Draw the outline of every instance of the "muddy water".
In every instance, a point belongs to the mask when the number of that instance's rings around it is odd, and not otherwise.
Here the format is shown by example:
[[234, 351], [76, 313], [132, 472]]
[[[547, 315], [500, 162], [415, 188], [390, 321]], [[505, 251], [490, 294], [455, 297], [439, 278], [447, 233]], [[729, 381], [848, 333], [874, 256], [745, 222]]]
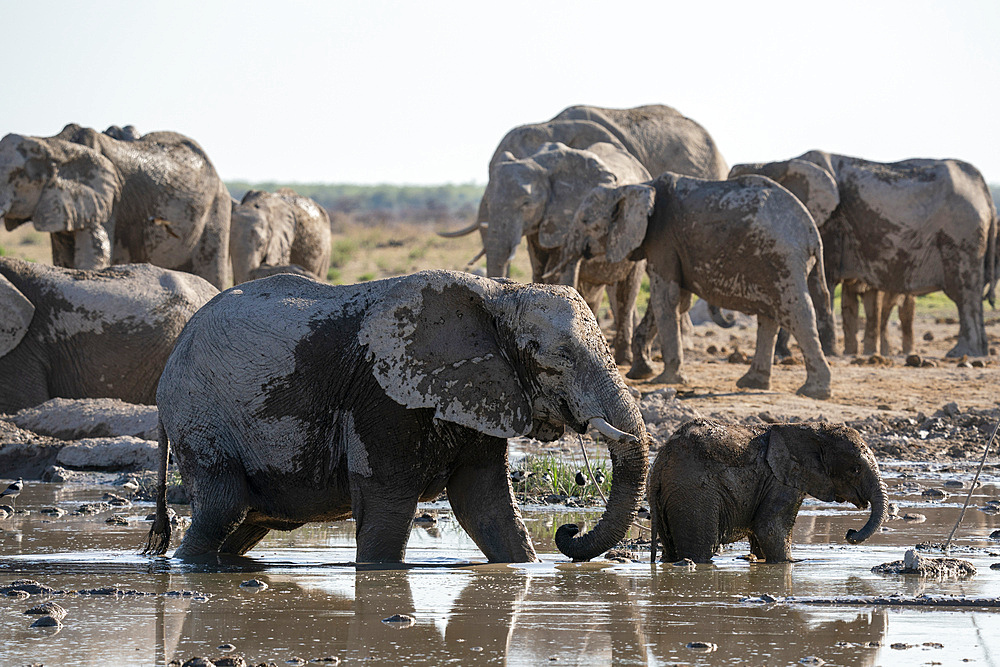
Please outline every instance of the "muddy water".
[[[50, 518], [37, 511], [52, 505], [72, 511], [85, 502], [99, 500], [106, 488], [29, 483], [17, 503], [32, 514], [0, 522], [0, 586], [25, 577], [67, 592], [115, 585], [148, 595], [105, 596], [64, 593], [50, 597], [68, 610], [62, 629], [29, 627], [34, 618], [21, 613], [44, 598], [0, 598], [0, 666], [39, 662], [51, 665], [164, 664], [173, 659], [223, 656], [218, 646], [229, 643], [251, 663], [339, 657], [345, 665], [367, 660], [380, 664], [597, 664], [783, 665], [813, 656], [838, 665], [994, 664], [1000, 655], [1000, 610], [752, 604], [740, 601], [747, 596], [917, 594], [1000, 595], [999, 544], [987, 536], [1000, 525], [999, 517], [971, 508], [957, 535], [958, 556], [974, 562], [979, 574], [966, 582], [943, 582], [872, 575], [871, 566], [898, 558], [917, 542], [944, 541], [965, 497], [942, 484], [954, 473], [896, 468], [888, 485], [901, 512], [925, 514], [926, 522], [892, 521], [866, 545], [846, 546], [844, 533], [863, 524], [866, 513], [815, 502], [805, 504], [796, 525], [794, 555], [802, 561], [789, 565], [751, 564], [740, 558], [748, 545], [734, 544], [710, 564], [690, 569], [664, 564], [566, 563], [551, 543], [555, 528], [567, 521], [593, 521], [597, 515], [529, 508], [525, 518], [544, 563], [516, 566], [473, 564], [482, 557], [442, 504], [421, 508], [439, 517], [435, 526], [413, 528], [406, 559], [411, 569], [359, 571], [348, 564], [354, 556], [353, 523], [308, 526], [290, 533], [274, 533], [244, 561], [208, 569], [134, 555], [150, 525], [141, 519], [151, 508], [130, 507], [127, 527], [104, 523], [110, 514]], [[973, 497], [973, 508], [1000, 496], [996, 480], [989, 480]], [[412, 627], [397, 627], [381, 622], [397, 612], [415, 618]], [[953, 495], [934, 502], [919, 494], [928, 487], [944, 488]], [[245, 589], [239, 584], [254, 577], [269, 584], [266, 590]], [[715, 650], [688, 648], [692, 641], [715, 645]]]

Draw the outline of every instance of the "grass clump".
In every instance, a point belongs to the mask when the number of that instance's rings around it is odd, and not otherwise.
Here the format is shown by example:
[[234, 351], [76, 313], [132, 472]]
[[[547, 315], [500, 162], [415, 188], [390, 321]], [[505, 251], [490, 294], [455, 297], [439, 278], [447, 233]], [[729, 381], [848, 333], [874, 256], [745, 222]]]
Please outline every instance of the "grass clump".
[[[529, 501], [553, 495], [574, 499], [581, 503], [603, 502], [601, 492], [606, 496], [610, 493], [612, 478], [611, 469], [603, 459], [590, 464], [597, 481], [597, 485], [587, 471], [584, 464], [573, 461], [569, 461], [549, 455], [525, 457], [511, 473], [514, 490], [521, 500]], [[585, 482], [582, 485], [578, 483], [581, 479]]]

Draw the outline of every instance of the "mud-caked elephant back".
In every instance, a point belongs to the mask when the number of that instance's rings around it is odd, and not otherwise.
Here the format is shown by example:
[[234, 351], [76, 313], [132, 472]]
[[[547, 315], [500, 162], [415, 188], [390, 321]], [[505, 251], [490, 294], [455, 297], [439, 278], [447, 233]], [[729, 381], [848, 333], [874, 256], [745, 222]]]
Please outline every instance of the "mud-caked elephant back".
[[22, 340], [28, 329], [36, 308], [26, 296], [4, 276], [0, 273], [0, 358], [14, 349]]
[[379, 307], [365, 318], [359, 330], [358, 341], [367, 347], [375, 378], [390, 398], [409, 408], [434, 408], [437, 417], [498, 437], [511, 437], [528, 433], [532, 424], [531, 404], [514, 368], [500, 345], [501, 332], [497, 327], [491, 303], [493, 291], [500, 287], [491, 281], [466, 274], [432, 271], [415, 274], [399, 280], [386, 294]]

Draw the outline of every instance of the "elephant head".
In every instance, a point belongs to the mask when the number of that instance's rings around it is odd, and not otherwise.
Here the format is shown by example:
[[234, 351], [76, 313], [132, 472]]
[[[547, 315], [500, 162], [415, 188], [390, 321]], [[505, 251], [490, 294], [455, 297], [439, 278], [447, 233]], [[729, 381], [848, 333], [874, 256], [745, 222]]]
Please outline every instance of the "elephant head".
[[737, 164], [731, 168], [729, 178], [743, 175], [756, 174], [770, 178], [786, 188], [804, 204], [820, 229], [828, 221], [840, 202], [839, 190], [827, 155], [818, 151], [812, 151], [797, 158], [778, 162]]
[[861, 530], [849, 530], [845, 539], [854, 544], [867, 540], [881, 525], [888, 515], [888, 499], [885, 484], [881, 477], [876, 459], [857, 431], [844, 425], [816, 424], [778, 424], [769, 429], [766, 459], [773, 474], [781, 483], [826, 502], [850, 502], [860, 509], [871, 506], [870, 518]]
[[[645, 483], [648, 438], [641, 415], [621, 377], [591, 310], [575, 290], [562, 286], [525, 285], [450, 272], [422, 272], [400, 282], [385, 296], [388, 306], [367, 317], [357, 338], [369, 348], [377, 381], [392, 399], [409, 408], [434, 408], [436, 418], [502, 438], [527, 435], [549, 441], [562, 435], [566, 425], [582, 434], [590, 424], [608, 436], [614, 482], [605, 514], [590, 531], [580, 536], [575, 526], [561, 526], [555, 538], [560, 551], [576, 560], [586, 560], [601, 554], [622, 539], [636, 514]], [[415, 290], [413, 280], [427, 281]]]
[[640, 183], [621, 186], [609, 185], [600, 185], [591, 189], [582, 200], [575, 212], [573, 222], [565, 236], [562, 248], [562, 262], [551, 271], [549, 275], [558, 275], [561, 284], [575, 284], [581, 259], [602, 258], [608, 262], [615, 263], [627, 260], [642, 243], [645, 237], [649, 218], [653, 210], [655, 202], [655, 189], [649, 185]]
[[38, 231], [54, 233], [83, 232], [77, 239], [85, 238], [88, 242], [76, 246], [76, 268], [102, 268], [110, 264], [111, 242], [108, 232], [104, 227], [121, 192], [122, 184], [119, 174], [111, 162], [97, 151], [78, 144], [56, 138], [46, 139], [10, 134], [0, 140], [0, 217], [9, 231], [30, 220]]
[[29, 299], [13, 284], [4, 276], [0, 274], [0, 357], [4, 356], [13, 350], [20, 342], [27, 332], [35, 311], [35, 307]]
[[279, 197], [267, 192], [250, 189], [239, 204], [233, 206], [230, 233], [230, 252], [233, 266], [234, 282], [238, 284], [249, 280], [252, 273], [262, 265], [277, 266], [288, 264], [296, 227], [295, 210]]

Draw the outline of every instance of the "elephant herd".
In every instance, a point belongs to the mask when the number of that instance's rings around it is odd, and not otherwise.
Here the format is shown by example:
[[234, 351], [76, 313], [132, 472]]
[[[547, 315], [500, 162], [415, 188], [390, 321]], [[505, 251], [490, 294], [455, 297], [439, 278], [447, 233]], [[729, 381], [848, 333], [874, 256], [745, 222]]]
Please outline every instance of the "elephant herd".
[[[234, 202], [198, 143], [178, 134], [112, 127], [102, 133], [72, 125], [50, 138], [9, 135], [0, 140], [0, 216], [9, 230], [29, 221], [51, 236], [53, 267], [0, 257], [0, 412], [12, 412], [54, 397], [112, 397], [158, 405], [161, 461], [156, 515], [145, 552], [164, 554], [171, 538], [165, 498], [168, 457], [172, 452], [192, 501], [192, 523], [175, 555], [192, 559], [244, 554], [273, 530], [354, 517], [359, 562], [401, 562], [417, 503], [447, 491], [456, 518], [491, 562], [536, 560], [508, 475], [507, 438], [522, 435], [548, 441], [593, 427], [608, 441], [614, 479], [604, 516], [587, 532], [569, 524], [556, 531], [556, 547], [575, 560], [593, 559], [623, 539], [644, 497], [651, 439], [617, 364], [631, 362], [630, 377], [651, 377], [650, 338], [658, 334], [664, 362], [660, 382], [684, 382], [682, 331], [693, 296], [758, 317], [756, 354], [739, 387], [767, 388], [779, 326], [794, 334], [806, 359], [807, 378], [799, 393], [828, 398], [835, 336], [830, 296], [836, 283], [864, 298], [875, 333], [866, 331], [865, 346], [883, 344], [870, 308], [941, 288], [959, 307], [960, 334], [951, 355], [986, 355], [983, 291], [993, 303], [998, 271], [997, 215], [984, 180], [972, 166], [955, 160], [911, 160], [887, 165], [815, 151], [785, 162], [728, 166], [705, 128], [667, 106], [653, 105], [624, 110], [572, 106], [549, 121], [517, 127], [505, 135], [489, 163], [489, 180], [474, 225], [450, 235], [480, 232], [489, 277], [440, 269], [342, 287], [324, 284], [330, 251], [330, 221], [321, 207], [289, 190], [250, 193]], [[681, 431], [661, 448], [650, 484], [651, 511], [669, 557], [709, 558], [719, 544], [746, 535], [760, 558], [788, 560], [788, 530], [804, 494], [872, 505], [872, 520], [849, 540], [860, 541], [877, 529], [886, 508], [873, 456], [851, 429], [736, 429], [707, 423]], [[675, 514], [692, 501], [734, 516], [704, 489], [687, 489], [671, 475], [694, 464], [749, 488], [777, 490], [765, 516], [748, 516], [715, 533], [688, 534]], [[503, 280], [522, 237], [526, 237], [533, 284]], [[607, 289], [617, 327], [611, 352], [593, 315]], [[644, 273], [650, 281], [650, 308], [637, 328], [635, 305]], [[741, 474], [724, 472], [722, 462], [754, 458]]]

